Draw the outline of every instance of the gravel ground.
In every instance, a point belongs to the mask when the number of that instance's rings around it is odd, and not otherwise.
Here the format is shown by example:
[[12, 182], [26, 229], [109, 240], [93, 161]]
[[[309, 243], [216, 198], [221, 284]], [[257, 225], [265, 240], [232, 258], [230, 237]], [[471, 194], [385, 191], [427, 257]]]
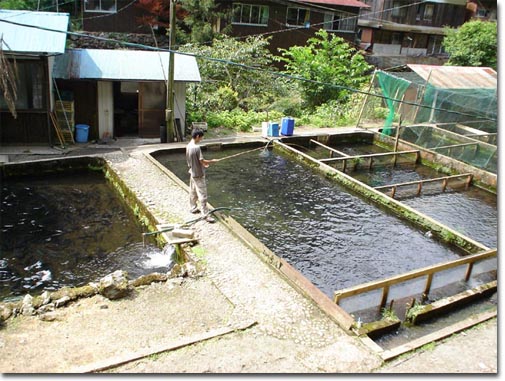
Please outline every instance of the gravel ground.
[[[194, 226], [204, 254], [194, 258], [205, 268], [202, 276], [177, 278], [136, 289], [131, 297], [113, 301], [98, 296], [78, 301], [58, 310], [54, 321], [43, 321], [36, 316], [12, 318], [0, 331], [0, 372], [5, 373], [77, 373], [95, 370], [104, 373], [194, 373], [246, 373], [250, 374], [301, 373], [337, 373], [361, 375], [372, 373], [437, 374], [462, 373], [497, 373], [497, 320], [493, 319], [474, 328], [452, 336], [422, 351], [416, 351], [386, 364], [357, 338], [348, 334], [309, 300], [295, 290], [273, 270], [261, 261], [254, 252], [219, 223], [211, 224], [200, 222]], [[145, 153], [156, 146], [141, 146], [134, 149], [123, 149], [103, 154], [117, 173], [159, 220], [167, 223], [195, 218], [187, 210], [187, 192], [163, 173], [145, 157]]]

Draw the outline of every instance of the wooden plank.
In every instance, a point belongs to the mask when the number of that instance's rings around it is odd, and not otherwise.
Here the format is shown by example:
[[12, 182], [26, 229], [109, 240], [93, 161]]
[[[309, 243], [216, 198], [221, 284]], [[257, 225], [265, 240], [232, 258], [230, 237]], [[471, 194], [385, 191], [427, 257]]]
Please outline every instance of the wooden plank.
[[487, 133], [483, 132], [478, 134], [473, 134], [463, 135], [467, 137], [480, 136], [484, 137], [485, 136], [497, 136], [497, 133]]
[[55, 116], [53, 112], [52, 111], [49, 115], [56, 132], [58, 139], [60, 142], [61, 147], [64, 148], [65, 139], [60, 129], [57, 121]]
[[345, 289], [335, 291], [335, 295], [339, 300], [343, 298], [374, 290], [413, 279], [445, 270], [455, 267], [479, 261], [497, 256], [497, 248], [480, 253], [466, 256], [459, 259], [427, 267], [402, 274], [382, 280], [370, 282]]
[[469, 173], [465, 173], [465, 174], [454, 175], [441, 177], [430, 179], [425, 179], [407, 182], [393, 184], [381, 186], [374, 187], [374, 189], [385, 189], [395, 187], [403, 186], [414, 185], [422, 183], [426, 183], [440, 181], [444, 181], [446, 180], [467, 177], [473, 177], [473, 175]]
[[156, 354], [173, 350], [196, 343], [237, 331], [249, 328], [258, 323], [254, 321], [246, 321], [235, 327], [222, 327], [188, 337], [183, 338], [170, 341], [170, 342], [135, 352], [125, 354], [86, 365], [75, 368], [69, 372], [71, 373], [92, 373], [101, 371], [115, 367]]
[[467, 266], [467, 269], [465, 275], [465, 282], [466, 282], [470, 279], [473, 268], [473, 263], [469, 263]]
[[387, 285], [383, 287], [383, 290], [381, 300], [379, 307], [379, 312], [381, 312], [384, 307], [385, 307], [389, 293], [389, 285]]
[[346, 311], [335, 303], [325, 294], [285, 260], [281, 258], [279, 258], [280, 265], [278, 270], [295, 286], [307, 296], [315, 302], [318, 307], [334, 320], [343, 328], [350, 331], [355, 321], [353, 317]]
[[342, 152], [325, 145], [324, 144], [317, 141], [313, 139], [310, 139], [310, 142], [312, 142], [318, 145], [331, 151], [332, 152], [336, 153], [344, 157], [347, 157], [350, 156]]
[[476, 142], [475, 143], [471, 142], [473, 143], [463, 143], [459, 144], [451, 145], [436, 147], [428, 148], [430, 147], [426, 148], [430, 150], [447, 149], [461, 147], [473, 145], [477, 145], [480, 143]]
[[379, 153], [373, 154], [359, 155], [349, 156], [338, 158], [333, 158], [321, 159], [318, 161], [323, 162], [327, 162], [338, 161], [354, 159], [367, 158], [378, 157], [382, 157], [395, 155], [410, 154], [418, 154], [420, 150], [406, 150], [408, 151], [390, 152]]
[[472, 316], [462, 321], [427, 335], [414, 340], [408, 343], [380, 353], [381, 358], [385, 361], [390, 360], [400, 355], [417, 349], [429, 343], [443, 339], [456, 333], [464, 330], [497, 316], [497, 310], [492, 311], [488, 311], [475, 316]]
[[426, 279], [425, 289], [423, 293], [423, 294], [426, 298], [429, 293], [431, 288], [433, 278], [433, 274], [428, 274], [427, 281]]
[[362, 343], [368, 347], [369, 349], [378, 354], [384, 352], [384, 349], [381, 347], [376, 343], [369, 337], [365, 335], [359, 337]]

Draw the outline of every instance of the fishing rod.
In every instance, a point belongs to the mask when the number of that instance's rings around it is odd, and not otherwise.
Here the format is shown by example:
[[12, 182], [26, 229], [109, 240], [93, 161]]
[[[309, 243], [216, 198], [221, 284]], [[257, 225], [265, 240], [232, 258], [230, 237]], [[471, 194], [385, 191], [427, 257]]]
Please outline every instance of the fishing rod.
[[259, 147], [249, 150], [235, 154], [218, 159], [214, 159], [214, 162], [218, 162], [232, 158], [245, 154], [256, 151], [261, 149], [264, 153], [266, 151], [268, 146], [272, 141], [273, 140], [269, 140], [267, 144], [263, 147]]
[[216, 212], [223, 210], [230, 210], [235, 209], [237, 208], [223, 207], [219, 207], [211, 210], [209, 212], [202, 216], [185, 222], [181, 224], [177, 224], [157, 231], [149, 232], [142, 233], [144, 245], [145, 243], [145, 237], [153, 235], [171, 231], [177, 228], [183, 228], [188, 227], [193, 224], [206, 218], [210, 215]]
[[257, 148], [242, 152], [228, 156], [218, 159], [214, 159], [214, 162], [218, 162], [232, 158], [248, 153], [262, 149], [264, 149], [264, 147], [259, 147]]

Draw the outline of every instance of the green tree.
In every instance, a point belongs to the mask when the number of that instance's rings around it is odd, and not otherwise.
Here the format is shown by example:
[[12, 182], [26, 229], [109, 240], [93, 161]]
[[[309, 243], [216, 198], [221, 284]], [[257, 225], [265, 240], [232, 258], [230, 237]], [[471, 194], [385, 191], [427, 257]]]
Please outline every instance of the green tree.
[[490, 67], [497, 70], [497, 26], [496, 22], [486, 21], [477, 21], [468, 21], [457, 29], [448, 27], [445, 28], [446, 35], [442, 43], [445, 50], [450, 57], [446, 65], [463, 66], [479, 66]]
[[[217, 10], [214, 0], [182, 0], [180, 1], [182, 9], [185, 11], [185, 16], [179, 23], [179, 29], [184, 33], [179, 37], [183, 43], [191, 43], [208, 44], [212, 42], [217, 33], [213, 27], [219, 19], [226, 16], [224, 13]], [[231, 27], [231, 23], [226, 29], [221, 31], [221, 33], [226, 33]]]
[[293, 46], [288, 49], [279, 49], [281, 56], [276, 59], [285, 63], [285, 70], [291, 74], [308, 80], [301, 82], [303, 98], [309, 108], [314, 108], [329, 101], [334, 100], [343, 103], [347, 102], [352, 91], [348, 89], [360, 88], [364, 84], [369, 82], [369, 74], [373, 67], [367, 63], [362, 55], [353, 48], [342, 38], [328, 33], [323, 29], [316, 33], [315, 37], [308, 39], [306, 46]]
[[[210, 44], [217, 32], [213, 28], [219, 18], [224, 17], [225, 13], [218, 11], [214, 0], [181, 0], [176, 2], [174, 8], [176, 15], [176, 38], [177, 44], [196, 43], [205, 43]], [[168, 33], [170, 21], [170, 0], [139, 0], [134, 4], [147, 13], [137, 21], [142, 25], [159, 26], [162, 33]], [[224, 29], [221, 33], [227, 33]]]
[[0, 0], [0, 9], [20, 10], [41, 11], [56, 11], [56, 4], [55, 0]]
[[282, 79], [276, 77], [271, 74], [273, 67], [273, 57], [267, 48], [269, 43], [267, 39], [260, 37], [248, 37], [244, 42], [227, 36], [223, 35], [213, 40], [212, 46], [200, 45], [186, 45], [181, 47], [180, 51], [196, 54], [202, 80], [201, 84], [195, 85], [193, 104], [196, 109], [207, 110], [219, 110], [237, 108], [247, 111], [251, 110], [260, 111], [267, 109], [285, 88]]

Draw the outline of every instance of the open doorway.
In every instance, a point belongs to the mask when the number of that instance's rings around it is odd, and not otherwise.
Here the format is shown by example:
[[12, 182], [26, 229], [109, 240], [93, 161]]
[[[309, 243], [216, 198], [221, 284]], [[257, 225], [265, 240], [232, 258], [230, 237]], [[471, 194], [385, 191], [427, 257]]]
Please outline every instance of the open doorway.
[[114, 94], [114, 137], [129, 137], [133, 136], [137, 137], [139, 134], [139, 114], [138, 110], [139, 98], [139, 82], [114, 82], [113, 90]]

